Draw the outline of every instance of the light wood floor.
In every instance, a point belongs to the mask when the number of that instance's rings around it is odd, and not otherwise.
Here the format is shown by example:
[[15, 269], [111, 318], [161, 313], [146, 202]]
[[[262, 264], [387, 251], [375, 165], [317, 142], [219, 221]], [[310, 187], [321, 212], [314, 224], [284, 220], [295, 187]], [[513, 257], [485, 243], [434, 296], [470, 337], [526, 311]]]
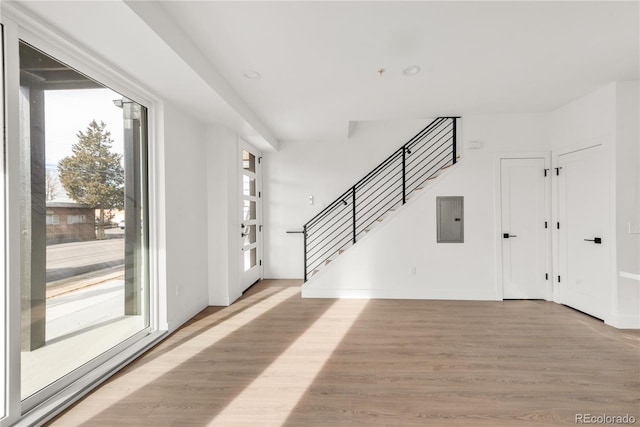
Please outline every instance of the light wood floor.
[[298, 281], [263, 281], [254, 286], [243, 298], [229, 308], [208, 308], [170, 337], [50, 423], [55, 426], [292, 426], [500, 426], [575, 424], [575, 414], [610, 415], [633, 415], [640, 424], [640, 335], [635, 331], [619, 331], [570, 308], [543, 301], [476, 302], [462, 301], [300, 299]]

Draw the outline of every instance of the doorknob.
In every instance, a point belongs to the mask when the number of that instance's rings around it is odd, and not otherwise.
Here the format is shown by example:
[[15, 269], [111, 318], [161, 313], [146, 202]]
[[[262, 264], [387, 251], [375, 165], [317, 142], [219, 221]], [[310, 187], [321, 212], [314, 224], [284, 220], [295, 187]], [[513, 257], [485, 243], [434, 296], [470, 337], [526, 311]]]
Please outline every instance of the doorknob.
[[584, 239], [584, 241], [588, 241], [593, 242], [596, 244], [600, 244], [602, 243], [602, 239], [599, 237], [594, 237], [594, 239]]
[[508, 233], [504, 233], [503, 235], [503, 239], [504, 237], [505, 239], [517, 237], [517, 235], [511, 235]]

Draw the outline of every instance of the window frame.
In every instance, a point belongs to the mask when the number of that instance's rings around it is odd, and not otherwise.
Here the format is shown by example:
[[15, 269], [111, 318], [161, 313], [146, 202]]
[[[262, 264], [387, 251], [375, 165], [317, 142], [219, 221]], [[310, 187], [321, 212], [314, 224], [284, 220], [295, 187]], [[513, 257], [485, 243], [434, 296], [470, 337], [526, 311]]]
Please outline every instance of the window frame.
[[[150, 93], [136, 80], [109, 65], [107, 61], [79, 48], [77, 43], [60, 35], [56, 30], [24, 13], [13, 4], [2, 4], [0, 23], [5, 27], [3, 40], [5, 61], [4, 78], [4, 97], [6, 134], [3, 142], [5, 147], [4, 170], [4, 183], [1, 194], [5, 209], [1, 211], [5, 244], [0, 261], [4, 262], [5, 287], [0, 298], [0, 315], [6, 309], [6, 341], [3, 349], [4, 363], [0, 368], [5, 373], [4, 418], [0, 419], [0, 427], [10, 426], [19, 420], [30, 424], [43, 422], [81, 397], [114, 373], [130, 360], [156, 343], [168, 332], [165, 264], [161, 249], [165, 243], [164, 186], [164, 144], [162, 131], [163, 107], [161, 100]], [[147, 161], [146, 174], [148, 209], [147, 229], [149, 245], [147, 253], [148, 262], [149, 326], [96, 358], [24, 400], [20, 396], [20, 288], [14, 285], [20, 281], [20, 251], [10, 250], [20, 246], [20, 190], [19, 133], [20, 120], [18, 110], [19, 72], [19, 57], [18, 50], [20, 41], [24, 41], [78, 71], [147, 108]]]

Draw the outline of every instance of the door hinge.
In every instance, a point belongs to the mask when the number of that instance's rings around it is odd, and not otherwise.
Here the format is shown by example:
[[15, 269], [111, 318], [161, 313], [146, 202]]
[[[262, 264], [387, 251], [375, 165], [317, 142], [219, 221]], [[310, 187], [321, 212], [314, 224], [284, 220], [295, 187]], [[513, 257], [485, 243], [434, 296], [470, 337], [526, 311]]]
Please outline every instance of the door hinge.
[[258, 157], [258, 164], [261, 164], [262, 157], [260, 157], [262, 156]]
[[556, 175], [559, 176], [559, 170], [563, 168], [561, 167], [557, 167], [555, 168], [556, 172]]
[[261, 192], [258, 192], [258, 197], [261, 198]]
[[545, 273], [545, 280], [548, 280], [549, 278], [549, 277], [548, 273]]
[[544, 170], [544, 176], [547, 177], [547, 175], [549, 170], [550, 169], [546, 168]]
[[259, 232], [262, 232], [263, 225], [259, 225]]
[[559, 274], [557, 277], [558, 283], [562, 282], [561, 281], [561, 277]]
[[546, 220], [544, 224], [545, 229], [549, 228], [548, 227], [548, 223]]
[[259, 260], [259, 265], [262, 266], [262, 260]]
[[560, 229], [560, 224], [561, 223], [557, 222], [557, 229]]

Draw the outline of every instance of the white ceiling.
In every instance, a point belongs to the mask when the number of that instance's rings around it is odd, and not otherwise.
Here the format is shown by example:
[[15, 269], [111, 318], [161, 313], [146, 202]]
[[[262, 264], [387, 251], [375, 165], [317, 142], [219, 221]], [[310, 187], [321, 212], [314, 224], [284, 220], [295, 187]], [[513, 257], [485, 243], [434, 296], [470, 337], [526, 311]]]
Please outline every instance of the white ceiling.
[[[639, 2], [256, 2], [164, 1], [153, 6], [163, 9], [278, 140], [313, 140], [331, 138], [346, 138], [349, 121], [409, 119], [468, 113], [510, 113], [550, 111], [613, 80], [638, 80], [640, 71]], [[402, 69], [417, 64], [423, 70], [414, 77], [403, 76]], [[249, 80], [242, 75], [247, 69], [261, 73], [261, 79]], [[377, 70], [383, 67], [386, 71], [380, 76]]]
[[[208, 123], [224, 123], [263, 149], [277, 148], [279, 140], [345, 140], [353, 121], [419, 119], [442, 115], [462, 115], [476, 113], [521, 113], [550, 111], [614, 80], [638, 80], [640, 76], [640, 1], [502, 2], [357, 2], [290, 2], [144, 1], [125, 0], [121, 1], [19, 1], [20, 8], [55, 25], [63, 35], [81, 41], [82, 47], [121, 69], [125, 75], [144, 76], [144, 85]], [[414, 77], [402, 76], [402, 70], [411, 65], [419, 65], [423, 70]], [[257, 70], [262, 77], [254, 81], [242, 76], [246, 70]], [[11, 2], [0, 1], [3, 10]], [[383, 67], [386, 71], [380, 76], [376, 70]]]

